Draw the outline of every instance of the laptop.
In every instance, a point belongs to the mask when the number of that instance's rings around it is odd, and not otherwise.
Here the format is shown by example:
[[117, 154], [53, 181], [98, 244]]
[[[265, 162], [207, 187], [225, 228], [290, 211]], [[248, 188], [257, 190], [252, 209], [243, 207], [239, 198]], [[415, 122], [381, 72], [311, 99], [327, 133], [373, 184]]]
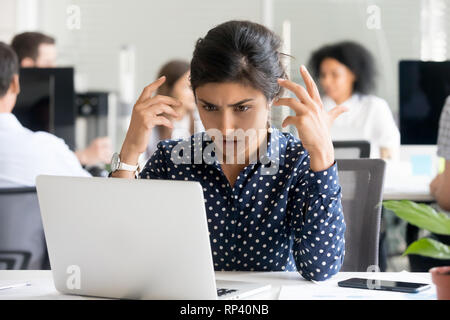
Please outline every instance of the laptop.
[[270, 285], [233, 281], [216, 281], [214, 270], [202, 188], [199, 182], [136, 179], [63, 177], [42, 175], [37, 177], [36, 184], [39, 202], [55, 287], [60, 293], [124, 299], [240, 299], [268, 290]]

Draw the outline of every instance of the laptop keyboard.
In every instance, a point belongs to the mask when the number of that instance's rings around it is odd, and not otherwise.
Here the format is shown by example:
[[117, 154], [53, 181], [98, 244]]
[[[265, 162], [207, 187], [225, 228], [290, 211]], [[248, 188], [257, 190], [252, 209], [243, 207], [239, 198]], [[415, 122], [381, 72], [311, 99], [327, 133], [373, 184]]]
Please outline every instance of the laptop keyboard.
[[238, 291], [234, 289], [228, 289], [220, 288], [218, 289], [217, 290], [217, 294], [219, 297], [224, 295], [232, 293]]

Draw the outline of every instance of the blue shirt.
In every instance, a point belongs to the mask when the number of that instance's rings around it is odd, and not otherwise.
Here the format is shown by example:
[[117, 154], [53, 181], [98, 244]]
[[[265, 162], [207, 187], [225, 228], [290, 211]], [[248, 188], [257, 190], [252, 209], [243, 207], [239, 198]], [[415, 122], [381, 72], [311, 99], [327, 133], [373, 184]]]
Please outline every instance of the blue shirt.
[[[193, 153], [199, 150], [207, 150], [209, 145], [214, 143], [205, 132], [196, 134], [183, 142], [192, 149], [183, 149], [176, 146], [184, 140], [168, 140], [160, 142], [156, 150], [140, 174], [140, 179], [161, 179], [197, 181], [202, 184], [215, 271], [298, 271], [306, 280], [325, 280], [339, 271], [344, 259], [345, 249], [345, 225], [341, 203], [341, 190], [338, 180], [336, 164], [324, 171], [314, 172], [310, 170], [309, 155], [301, 142], [289, 133], [284, 133], [274, 128], [267, 146], [267, 158], [248, 165], [241, 171], [234, 185], [230, 185], [212, 151], [213, 162]], [[186, 156], [188, 160], [180, 165], [180, 156]]]

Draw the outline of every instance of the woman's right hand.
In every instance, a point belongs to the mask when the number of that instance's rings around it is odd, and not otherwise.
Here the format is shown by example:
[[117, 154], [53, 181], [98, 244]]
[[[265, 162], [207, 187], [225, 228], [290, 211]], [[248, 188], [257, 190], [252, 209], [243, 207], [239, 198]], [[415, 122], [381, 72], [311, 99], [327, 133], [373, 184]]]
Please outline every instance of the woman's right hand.
[[144, 88], [133, 109], [130, 123], [120, 154], [120, 158], [122, 162], [132, 165], [137, 165], [140, 154], [146, 150], [152, 129], [157, 125], [161, 125], [173, 128], [171, 121], [162, 114], [170, 115], [177, 119], [178, 114], [172, 107], [181, 107], [181, 102], [171, 97], [158, 95], [152, 97], [153, 93], [165, 82], [166, 78], [164, 76]]

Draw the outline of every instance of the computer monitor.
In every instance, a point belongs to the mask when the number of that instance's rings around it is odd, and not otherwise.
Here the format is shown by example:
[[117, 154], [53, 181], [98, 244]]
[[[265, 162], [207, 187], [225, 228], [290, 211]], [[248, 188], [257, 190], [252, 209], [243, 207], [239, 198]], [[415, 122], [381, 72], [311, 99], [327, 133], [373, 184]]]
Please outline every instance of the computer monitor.
[[75, 118], [76, 114], [75, 105], [74, 78], [74, 68], [22, 68], [19, 75], [20, 89], [16, 105], [13, 112], [16, 116], [23, 126], [33, 131], [46, 131], [62, 138], [71, 149], [75, 151]]
[[438, 62], [412, 61], [400, 61], [399, 66], [399, 80], [400, 96], [399, 113], [401, 140], [401, 144], [406, 145], [436, 145], [438, 132], [440, 115], [446, 99], [450, 94], [450, 61]]

